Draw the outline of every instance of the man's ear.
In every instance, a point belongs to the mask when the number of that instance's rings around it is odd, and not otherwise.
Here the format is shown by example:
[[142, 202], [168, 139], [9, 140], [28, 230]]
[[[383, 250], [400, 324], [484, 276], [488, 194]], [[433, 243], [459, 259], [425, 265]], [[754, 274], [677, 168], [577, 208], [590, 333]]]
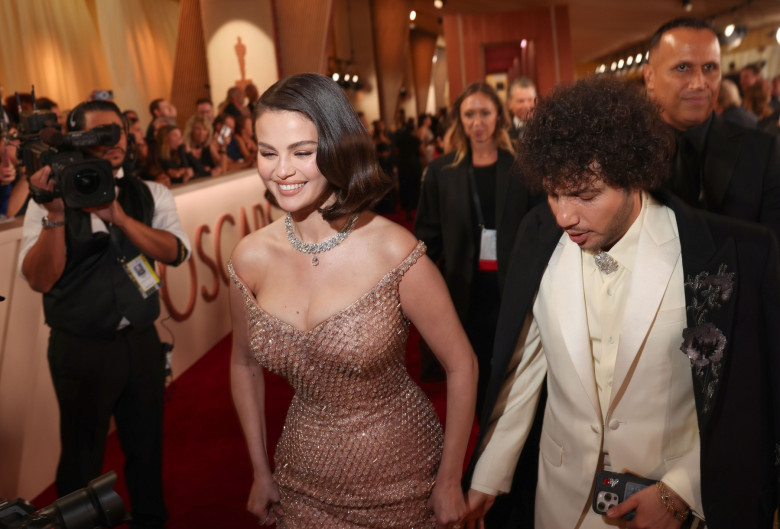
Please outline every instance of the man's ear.
[[648, 92], [652, 92], [654, 88], [654, 69], [648, 64], [646, 63], [642, 65], [642, 73], [644, 80], [645, 86]]

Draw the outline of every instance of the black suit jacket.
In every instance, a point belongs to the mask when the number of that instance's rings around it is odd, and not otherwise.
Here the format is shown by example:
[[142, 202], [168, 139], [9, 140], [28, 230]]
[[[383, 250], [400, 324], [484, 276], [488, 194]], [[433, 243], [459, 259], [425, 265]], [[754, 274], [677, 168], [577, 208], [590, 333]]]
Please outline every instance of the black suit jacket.
[[758, 122], [757, 116], [743, 107], [736, 105], [732, 105], [722, 111], [721, 117], [726, 121], [745, 128], [755, 129]]
[[[428, 256], [439, 265], [458, 313], [462, 322], [467, 315], [470, 297], [470, 290], [474, 269], [478, 261], [478, 231], [469, 176], [472, 167], [470, 156], [465, 157], [457, 166], [452, 166], [456, 153], [450, 153], [433, 161], [427, 168], [424, 177], [414, 227], [415, 236], [426, 243]], [[517, 228], [533, 202], [518, 173], [511, 171], [514, 159], [510, 152], [499, 149], [496, 192], [497, 261], [500, 287], [502, 283]]]
[[[693, 287], [696, 278], [724, 278], [724, 274], [733, 273], [733, 288], [727, 300], [719, 299], [720, 307], [709, 310], [704, 319], [721, 331], [726, 341], [723, 356], [714, 374], [708, 369], [692, 370], [700, 433], [702, 495], [707, 527], [711, 529], [752, 528], [770, 528], [774, 511], [778, 506], [780, 451], [780, 265], [776, 238], [766, 228], [691, 209], [675, 196], [657, 192], [656, 198], [675, 212], [681, 242], [689, 330], [700, 324], [691, 308], [704, 292], [704, 286]], [[494, 407], [526, 315], [530, 310], [548, 260], [562, 234], [547, 205], [536, 208], [527, 215], [519, 229], [508, 270], [497, 330], [490, 384], [486, 400], [486, 410]], [[527, 497], [535, 492], [535, 475], [516, 476], [511, 496], [513, 504], [532, 504]], [[538, 452], [538, 446], [528, 442], [521, 458]], [[473, 469], [473, 460], [467, 476]]]
[[[780, 144], [777, 137], [752, 129], [743, 128], [727, 121], [720, 116], [713, 115], [707, 136], [702, 174], [702, 183], [706, 200], [706, 209], [712, 212], [743, 220], [762, 223], [774, 230], [776, 236], [780, 238]], [[685, 188], [680, 176], [673, 173], [666, 187], [676, 193]]]

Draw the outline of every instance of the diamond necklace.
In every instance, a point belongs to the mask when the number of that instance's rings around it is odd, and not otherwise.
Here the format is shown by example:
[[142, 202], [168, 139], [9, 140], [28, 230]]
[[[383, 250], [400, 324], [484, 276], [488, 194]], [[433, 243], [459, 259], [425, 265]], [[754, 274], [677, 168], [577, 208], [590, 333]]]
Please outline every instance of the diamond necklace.
[[358, 219], [358, 212], [352, 215], [341, 230], [328, 240], [318, 243], [306, 243], [297, 238], [294, 232], [293, 227], [291, 214], [289, 211], [285, 217], [285, 227], [288, 240], [294, 249], [300, 252], [313, 255], [311, 264], [316, 267], [319, 263], [317, 254], [330, 250], [342, 242], [351, 233]]

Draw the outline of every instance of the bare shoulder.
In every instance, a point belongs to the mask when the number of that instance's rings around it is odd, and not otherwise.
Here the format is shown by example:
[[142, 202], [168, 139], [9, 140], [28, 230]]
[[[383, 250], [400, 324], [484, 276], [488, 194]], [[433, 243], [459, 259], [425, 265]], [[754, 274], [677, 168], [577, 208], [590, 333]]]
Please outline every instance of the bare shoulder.
[[262, 228], [243, 237], [234, 248], [230, 258], [235, 272], [248, 286], [254, 290], [253, 286], [258, 284], [259, 279], [278, 255], [283, 241], [283, 229], [282, 218], [277, 220]]
[[365, 214], [361, 223], [366, 231], [364, 237], [366, 245], [370, 245], [373, 254], [377, 255], [383, 262], [395, 265], [400, 263], [407, 258], [417, 245], [418, 241], [410, 231], [400, 225], [374, 213]]

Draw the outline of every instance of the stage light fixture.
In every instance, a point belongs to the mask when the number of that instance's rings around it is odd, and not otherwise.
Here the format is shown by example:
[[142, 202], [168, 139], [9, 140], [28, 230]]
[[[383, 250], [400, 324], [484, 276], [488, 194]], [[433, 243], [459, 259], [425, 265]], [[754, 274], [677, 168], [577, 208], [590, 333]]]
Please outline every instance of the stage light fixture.
[[725, 37], [731, 37], [735, 30], [735, 26], [734, 24], [730, 24], [725, 27], [724, 32]]
[[416, 18], [417, 14], [415, 10], [412, 10], [409, 15], [409, 17], [410, 21], [414, 21]]
[[434, 0], [433, 4], [436, 9], [442, 9], [444, 5], [444, 0]]
[[780, 29], [779, 27], [775, 35], [776, 40], [780, 45]]

